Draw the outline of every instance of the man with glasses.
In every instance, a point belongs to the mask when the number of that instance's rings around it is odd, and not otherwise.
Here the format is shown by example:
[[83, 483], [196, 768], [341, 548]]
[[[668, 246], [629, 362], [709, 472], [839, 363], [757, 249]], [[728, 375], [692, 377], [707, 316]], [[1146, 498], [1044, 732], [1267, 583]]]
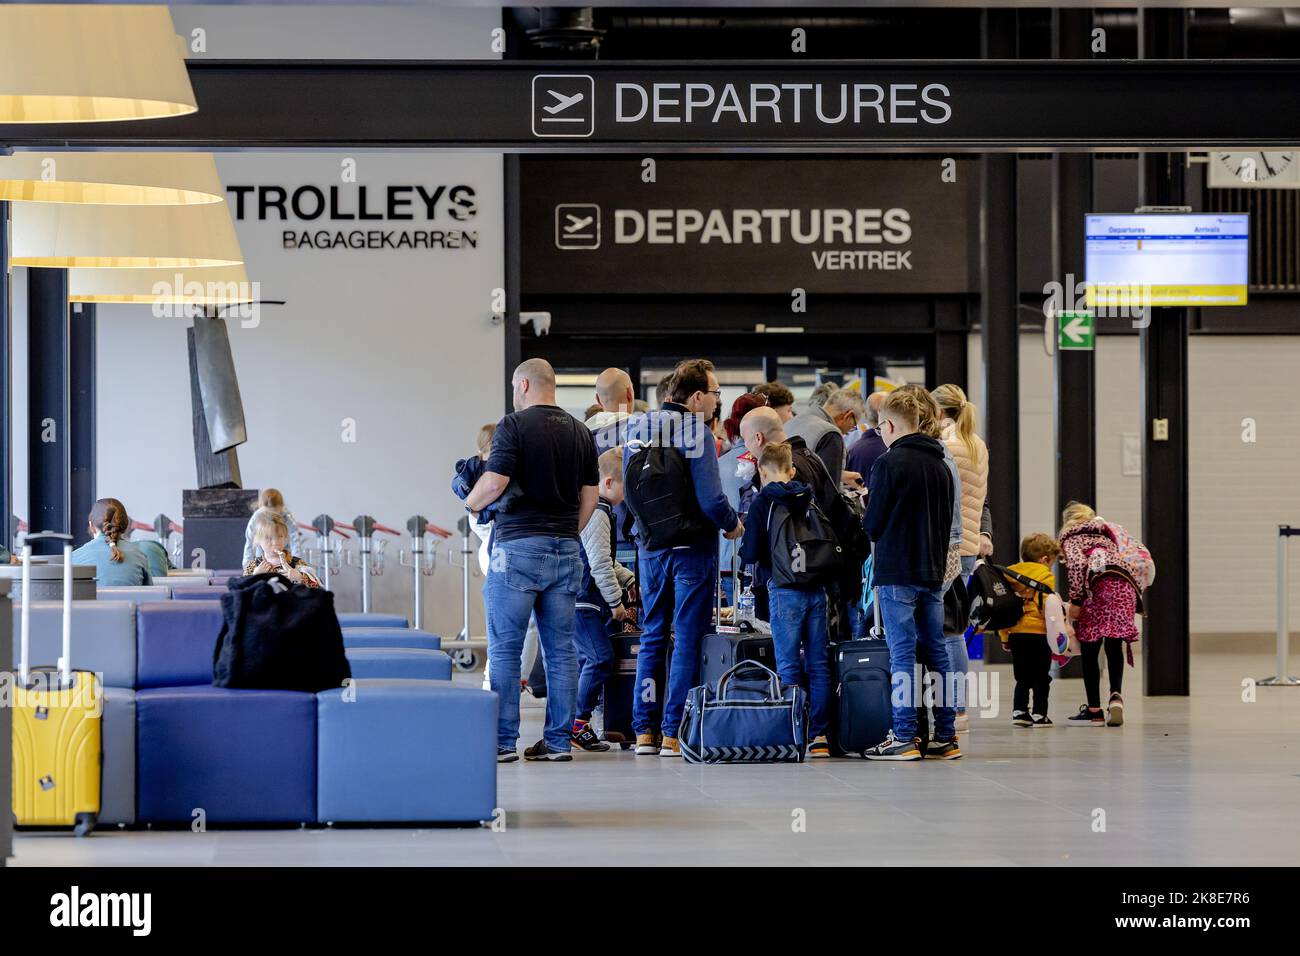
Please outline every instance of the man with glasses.
[[865, 403], [865, 423], [868, 427], [860, 438], [847, 451], [847, 469], [859, 474], [864, 485], [869, 485], [871, 470], [877, 460], [887, 449], [880, 435], [879, 410], [887, 393], [878, 391], [870, 394]]
[[788, 435], [803, 438], [806, 444], [822, 459], [831, 475], [840, 477], [842, 483], [855, 487], [861, 486], [862, 474], [846, 469], [845, 435], [857, 426], [858, 421], [866, 416], [866, 407], [859, 393], [851, 389], [839, 389], [831, 394], [821, 407], [814, 406], [788, 423], [785, 430]]
[[[744, 527], [720, 486], [716, 441], [708, 425], [717, 410], [721, 391], [711, 361], [696, 359], [678, 364], [661, 409], [635, 416], [627, 424], [624, 471], [627, 504], [636, 519], [639, 581], [643, 606], [643, 634], [637, 658], [637, 684], [632, 706], [637, 755], [680, 756], [678, 732], [688, 691], [698, 682], [700, 642], [711, 626], [717, 575], [718, 531], [731, 541], [743, 535]], [[676, 635], [666, 689], [658, 687], [655, 680], [667, 652], [670, 632]]]

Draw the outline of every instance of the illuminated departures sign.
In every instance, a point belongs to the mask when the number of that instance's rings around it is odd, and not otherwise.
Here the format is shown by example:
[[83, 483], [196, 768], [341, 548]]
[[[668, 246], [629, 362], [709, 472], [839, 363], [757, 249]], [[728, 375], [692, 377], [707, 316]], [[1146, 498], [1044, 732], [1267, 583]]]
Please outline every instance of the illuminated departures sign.
[[[861, 130], [894, 125], [920, 124], [943, 125], [952, 117], [951, 91], [944, 83], [802, 82], [616, 82], [612, 84], [614, 126], [671, 125], [732, 128], [754, 126], [780, 126]], [[533, 79], [533, 131], [536, 136], [585, 138], [594, 135], [597, 111], [595, 77], [584, 74], [542, 74]]]
[[[0, 141], [16, 148], [257, 148], [266, 146], [565, 151], [766, 147], [807, 151], [866, 148], [1004, 150], [1036, 149], [1294, 149], [1300, 127], [1300, 64], [1293, 60], [1114, 60], [1097, 60], [800, 62], [435, 61], [423, 62], [326, 61], [294, 62], [192, 60], [186, 64], [201, 111], [159, 123], [66, 123], [0, 126]], [[418, 110], [376, 110], [375, 103], [418, 103]]]
[[978, 223], [975, 162], [960, 161], [946, 180], [941, 160], [791, 159], [657, 159], [653, 188], [641, 182], [642, 163], [631, 158], [591, 160], [526, 157], [521, 163], [521, 252], [524, 287], [534, 293], [787, 293], [794, 288], [831, 293], [966, 293], [977, 291], [973, 232]]
[[[474, 188], [468, 185], [412, 185], [369, 187], [365, 185], [300, 186], [262, 185], [232, 185], [226, 187], [236, 220], [252, 219], [295, 224], [282, 231], [282, 246], [287, 249], [457, 250], [476, 249], [479, 241], [478, 230], [463, 228], [458, 224], [472, 223], [479, 211]], [[391, 228], [390, 222], [426, 222], [428, 228]]]

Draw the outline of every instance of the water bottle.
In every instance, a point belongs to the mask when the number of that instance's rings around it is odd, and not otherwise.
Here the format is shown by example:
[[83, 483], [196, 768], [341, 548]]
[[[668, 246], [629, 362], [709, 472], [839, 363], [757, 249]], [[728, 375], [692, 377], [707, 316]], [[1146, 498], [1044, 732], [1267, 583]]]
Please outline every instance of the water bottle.
[[756, 619], [755, 614], [755, 597], [751, 586], [747, 583], [739, 596], [737, 604], [737, 626], [747, 622], [752, 627]]

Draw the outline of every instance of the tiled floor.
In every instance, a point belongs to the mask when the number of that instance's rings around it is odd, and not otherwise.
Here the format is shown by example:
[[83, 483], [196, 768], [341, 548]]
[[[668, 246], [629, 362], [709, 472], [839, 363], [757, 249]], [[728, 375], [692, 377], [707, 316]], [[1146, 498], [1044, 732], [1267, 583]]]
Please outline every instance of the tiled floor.
[[[1121, 729], [1015, 729], [1009, 724], [1010, 668], [998, 668], [1001, 712], [995, 719], [976, 719], [962, 761], [884, 764], [838, 759], [797, 765], [701, 767], [623, 753], [580, 756], [571, 764], [516, 763], [499, 768], [499, 797], [506, 814], [506, 831], [371, 829], [181, 832], [104, 832], [80, 841], [64, 835], [19, 835], [15, 849], [17, 865], [167, 865], [836, 864], [1000, 864], [1293, 865], [1300, 857], [1300, 689], [1260, 688], [1256, 703], [1243, 703], [1241, 680], [1271, 673], [1269, 657], [1207, 653], [1193, 656], [1191, 698], [1142, 698], [1140, 669], [1127, 671], [1128, 723]], [[1081, 703], [1081, 682], [1063, 681], [1054, 686], [1053, 715], [1060, 722]], [[523, 746], [539, 735], [540, 709], [529, 707]], [[1104, 811], [1105, 832], [1093, 832], [1098, 811]]]

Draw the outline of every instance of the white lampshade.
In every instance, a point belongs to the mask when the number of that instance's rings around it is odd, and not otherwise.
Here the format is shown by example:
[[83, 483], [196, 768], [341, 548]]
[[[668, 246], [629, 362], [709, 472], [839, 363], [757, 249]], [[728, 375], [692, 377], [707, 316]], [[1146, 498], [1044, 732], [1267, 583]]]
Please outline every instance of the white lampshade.
[[97, 269], [176, 268], [237, 265], [244, 262], [227, 204], [223, 202], [181, 206], [144, 206], [17, 203], [11, 207], [12, 233], [10, 259], [12, 266]]
[[70, 269], [68, 275], [68, 297], [71, 302], [225, 306], [254, 301], [253, 289], [243, 265], [179, 269]]
[[54, 153], [24, 152], [0, 158], [0, 201], [101, 204], [150, 205], [178, 205], [220, 202], [225, 197], [214, 159], [211, 153], [176, 153], [72, 152]]
[[146, 119], [189, 114], [198, 110], [179, 43], [167, 6], [17, 4], [0, 6], [0, 123], [67, 123]]

